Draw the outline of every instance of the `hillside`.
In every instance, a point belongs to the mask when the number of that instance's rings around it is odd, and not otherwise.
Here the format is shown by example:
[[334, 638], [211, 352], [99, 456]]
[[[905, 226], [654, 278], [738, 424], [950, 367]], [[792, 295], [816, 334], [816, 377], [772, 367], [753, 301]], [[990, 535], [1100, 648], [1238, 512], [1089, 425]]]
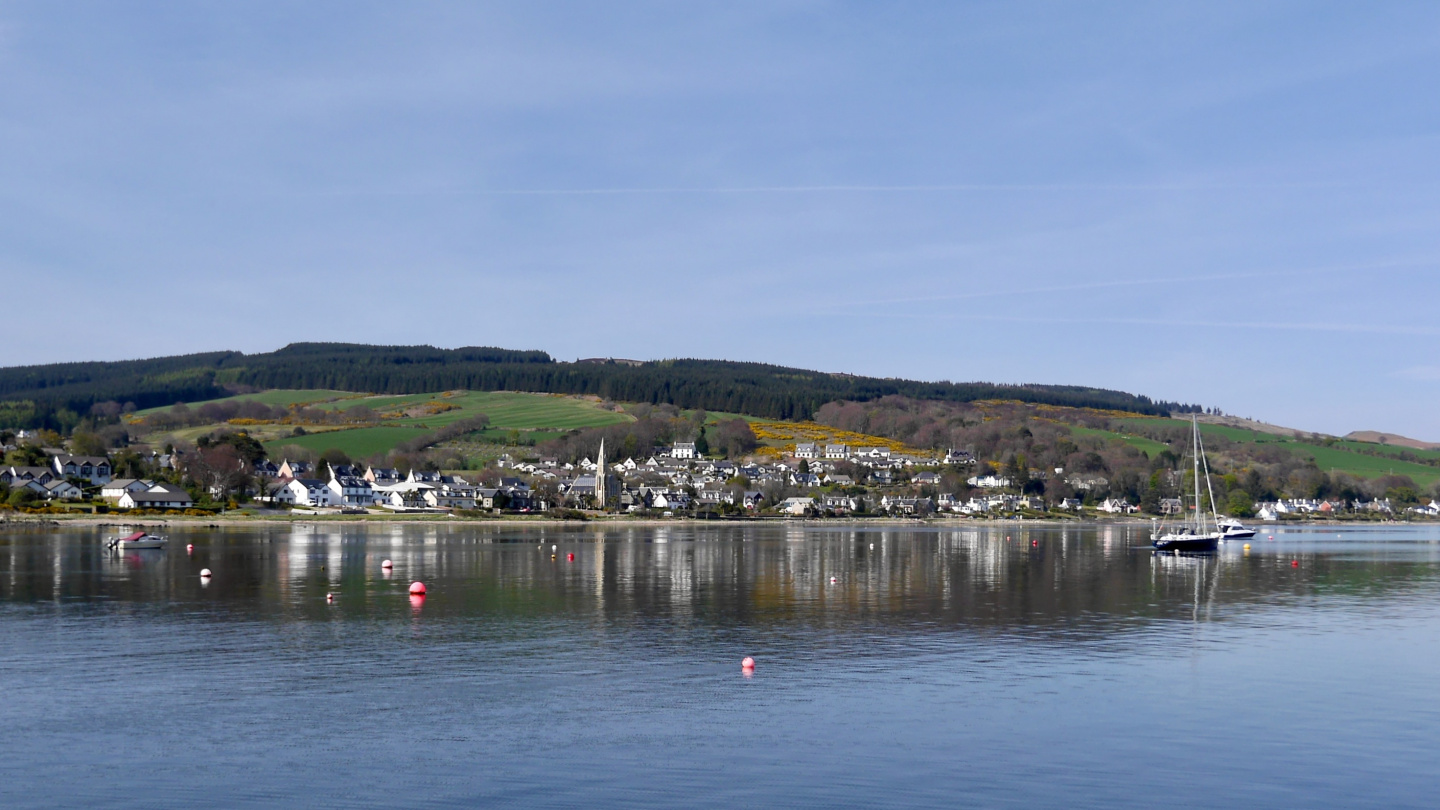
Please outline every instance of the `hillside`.
[[1440, 450], [1440, 443], [1428, 442], [1395, 434], [1376, 431], [1356, 431], [1348, 434], [1343, 438], [1351, 441], [1370, 443], [1376, 443], [1421, 450]]
[[530, 392], [596, 396], [607, 400], [670, 405], [785, 420], [810, 418], [825, 403], [840, 400], [865, 401], [896, 395], [922, 400], [961, 402], [1000, 399], [1073, 407], [1107, 408], [1157, 416], [1196, 407], [1115, 391], [1077, 386], [934, 382], [874, 378], [761, 364], [711, 360], [607, 361], [558, 362], [544, 352], [483, 348], [439, 349], [427, 346], [403, 347], [300, 343], [266, 354], [219, 352], [116, 362], [73, 363], [0, 369], [0, 427], [48, 427], [65, 431], [96, 404], [111, 402], [144, 410], [180, 402], [199, 402], [257, 390], [290, 389], [405, 395], [449, 390]]

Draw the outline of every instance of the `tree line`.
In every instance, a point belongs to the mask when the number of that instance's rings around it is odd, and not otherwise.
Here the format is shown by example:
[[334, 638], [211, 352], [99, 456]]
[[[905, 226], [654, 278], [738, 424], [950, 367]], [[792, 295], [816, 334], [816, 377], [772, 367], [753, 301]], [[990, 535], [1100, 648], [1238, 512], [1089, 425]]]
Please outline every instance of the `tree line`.
[[222, 352], [104, 363], [70, 363], [0, 369], [0, 401], [16, 403], [0, 412], [0, 418], [26, 422], [10, 427], [45, 427], [64, 431], [97, 403], [117, 402], [141, 409], [221, 398], [245, 389], [325, 389], [382, 394], [408, 394], [457, 389], [595, 395], [614, 400], [739, 413], [774, 419], [809, 419], [825, 404], [837, 400], [868, 401], [894, 395], [929, 401], [968, 402], [991, 399], [1157, 415], [1198, 410], [1198, 406], [1156, 400], [1123, 392], [1077, 386], [931, 382], [837, 374], [757, 363], [688, 359], [636, 363], [607, 361], [557, 362], [545, 352], [476, 347], [449, 350], [425, 346], [396, 347], [330, 343], [298, 343], [267, 354]]

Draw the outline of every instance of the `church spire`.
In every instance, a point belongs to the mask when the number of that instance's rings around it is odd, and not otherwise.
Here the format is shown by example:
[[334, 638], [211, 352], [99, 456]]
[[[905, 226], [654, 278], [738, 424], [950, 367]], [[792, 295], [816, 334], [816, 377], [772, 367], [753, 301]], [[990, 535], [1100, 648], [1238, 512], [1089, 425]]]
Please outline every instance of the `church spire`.
[[605, 470], [605, 460], [604, 439], [603, 436], [600, 445], [595, 475], [595, 488], [597, 504], [600, 510], [604, 511], [606, 503]]

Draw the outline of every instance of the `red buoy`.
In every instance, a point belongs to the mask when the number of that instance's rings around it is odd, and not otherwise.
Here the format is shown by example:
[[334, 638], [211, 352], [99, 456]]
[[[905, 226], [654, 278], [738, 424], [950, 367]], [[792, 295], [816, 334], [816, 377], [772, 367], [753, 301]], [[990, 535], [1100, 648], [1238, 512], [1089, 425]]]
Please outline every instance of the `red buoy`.
[[575, 557], [576, 556], [572, 553], [568, 553], [567, 556], [567, 561], [572, 562], [574, 561]]
[[427, 591], [423, 582], [415, 581], [409, 587], [409, 593], [412, 595], [425, 595]]
[[1292, 567], [1298, 567], [1299, 563], [1298, 564], [1298, 560], [1292, 560]]
[[755, 666], [755, 662], [753, 658], [746, 656], [742, 661], [742, 669], [749, 670], [753, 670]]
[[1032, 540], [1032, 547], [1038, 547], [1038, 540]]

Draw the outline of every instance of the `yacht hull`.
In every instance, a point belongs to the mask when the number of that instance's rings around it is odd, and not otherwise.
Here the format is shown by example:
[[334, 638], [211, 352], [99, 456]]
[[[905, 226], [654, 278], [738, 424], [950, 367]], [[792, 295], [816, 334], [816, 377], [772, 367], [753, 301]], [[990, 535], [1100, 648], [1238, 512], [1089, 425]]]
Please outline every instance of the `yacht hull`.
[[1196, 553], [1214, 552], [1218, 549], [1219, 535], [1200, 535], [1198, 536], [1184, 536], [1162, 537], [1153, 541], [1152, 545], [1156, 551]]

